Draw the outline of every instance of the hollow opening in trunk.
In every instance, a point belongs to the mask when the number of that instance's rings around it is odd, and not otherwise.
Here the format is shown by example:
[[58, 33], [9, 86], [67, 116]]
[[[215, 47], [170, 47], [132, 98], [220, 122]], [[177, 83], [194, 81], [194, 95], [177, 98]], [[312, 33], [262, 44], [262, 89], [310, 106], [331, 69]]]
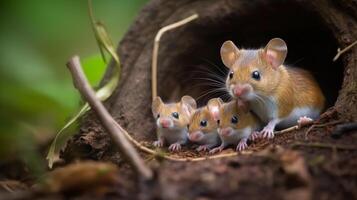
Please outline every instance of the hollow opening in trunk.
[[[204, 105], [208, 99], [215, 97], [221, 97], [225, 100], [229, 99], [226, 92], [216, 90], [219, 79], [224, 81], [228, 71], [221, 61], [219, 50], [224, 41], [231, 40], [240, 48], [255, 48], [264, 47], [271, 38], [278, 37], [284, 39], [288, 47], [288, 53], [285, 64], [289, 66], [299, 67], [303, 68], [312, 73], [322, 89], [327, 101], [326, 108], [333, 106], [336, 100], [342, 83], [343, 73], [343, 66], [341, 62], [333, 62], [332, 59], [336, 53], [337, 46], [337, 42], [330, 31], [319, 17], [312, 11], [302, 7], [299, 4], [282, 2], [268, 8], [263, 6], [259, 7], [249, 7], [250, 11], [246, 11], [244, 15], [237, 12], [228, 12], [231, 14], [215, 18], [215, 20], [202, 18], [200, 23], [193, 23], [182, 32], [172, 33], [166, 41], [171, 40], [166, 46], [180, 49], [180, 44], [174, 44], [181, 40], [173, 39], [176, 37], [184, 37], [186, 42], [190, 42], [189, 48], [183, 49], [181, 54], [173, 54], [170, 59], [166, 58], [164, 65], [171, 70], [165, 70], [166, 74], [159, 74], [159, 94], [166, 101], [177, 101], [182, 96], [187, 94], [192, 96], [197, 100], [199, 105]], [[161, 58], [165, 55], [160, 55]]]

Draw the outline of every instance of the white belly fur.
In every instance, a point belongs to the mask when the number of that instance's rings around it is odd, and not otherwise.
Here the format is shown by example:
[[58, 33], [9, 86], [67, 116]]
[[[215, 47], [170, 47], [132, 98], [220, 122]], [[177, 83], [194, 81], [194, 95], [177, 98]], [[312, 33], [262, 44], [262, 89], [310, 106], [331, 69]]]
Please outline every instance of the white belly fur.
[[199, 142], [199, 144], [204, 145], [218, 145], [218, 144], [220, 141], [220, 139], [217, 131], [213, 131], [215, 132], [207, 133], [206, 133], [203, 140]]
[[320, 112], [320, 110], [309, 107], [303, 107], [299, 108], [296, 108], [292, 110], [292, 112], [285, 118], [279, 120], [281, 120], [277, 125], [279, 129], [283, 128], [287, 128], [293, 126], [297, 124], [297, 120], [301, 117], [305, 116], [310, 118], [315, 119], [319, 116]]
[[183, 141], [187, 142], [188, 138], [188, 134], [187, 129], [167, 129], [159, 128], [158, 131], [158, 137], [163, 137], [166, 143], [171, 144], [181, 141]]
[[235, 132], [232, 136], [228, 137], [221, 137], [222, 142], [223, 142], [227, 145], [237, 145], [240, 140], [244, 138], [248, 139], [250, 135], [252, 132], [252, 128], [250, 127], [245, 128], [240, 130], [235, 130]]

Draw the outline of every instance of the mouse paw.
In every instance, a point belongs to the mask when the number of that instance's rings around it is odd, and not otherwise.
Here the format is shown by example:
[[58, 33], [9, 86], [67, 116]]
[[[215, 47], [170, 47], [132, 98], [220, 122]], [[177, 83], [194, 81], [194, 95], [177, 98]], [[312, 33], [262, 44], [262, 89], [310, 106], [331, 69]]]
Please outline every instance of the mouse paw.
[[156, 140], [158, 141], [154, 141], [153, 144], [155, 147], [163, 147], [163, 141], [161, 140]]
[[196, 148], [196, 151], [200, 152], [201, 151], [208, 151], [209, 149], [210, 148], [206, 145], [200, 145], [200, 146]]
[[213, 149], [209, 151], [209, 154], [214, 154], [222, 151], [224, 148], [223, 146], [218, 146], [220, 147], [213, 148]]
[[260, 133], [260, 135], [264, 138], [272, 139], [274, 136], [274, 129], [272, 127], [268, 126], [266, 126]]
[[238, 144], [236, 148], [236, 151], [242, 151], [248, 147], [247, 143], [245, 139], [242, 139]]
[[181, 144], [179, 143], [173, 143], [175, 144], [171, 144], [168, 149], [171, 151], [180, 151], [181, 149]]
[[252, 132], [249, 138], [252, 142], [253, 141], [259, 138], [260, 137], [260, 133], [257, 131], [253, 131], [255, 132]]
[[302, 116], [304, 117], [300, 117], [297, 121], [299, 128], [310, 124], [313, 122], [313, 119], [306, 116]]

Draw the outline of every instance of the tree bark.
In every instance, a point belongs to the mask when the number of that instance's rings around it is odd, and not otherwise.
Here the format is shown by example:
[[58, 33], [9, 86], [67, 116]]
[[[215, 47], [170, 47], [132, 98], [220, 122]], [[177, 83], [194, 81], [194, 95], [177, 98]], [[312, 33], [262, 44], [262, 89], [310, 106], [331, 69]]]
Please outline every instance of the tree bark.
[[[340, 57], [337, 62], [331, 61], [339, 48], [344, 48], [357, 39], [357, 14], [356, 2], [352, 0], [335, 1], [329, 0], [253, 1], [219, 0], [153, 0], [144, 7], [131, 27], [119, 45], [118, 52], [122, 62], [122, 73], [120, 83], [114, 94], [104, 103], [118, 123], [139, 140], [152, 141], [156, 136], [150, 107], [151, 103], [151, 60], [153, 43], [155, 35], [161, 27], [176, 22], [197, 12], [200, 16], [197, 20], [164, 35], [160, 44], [158, 63], [158, 95], [162, 97], [164, 101], [176, 101], [182, 96], [187, 94], [197, 98], [206, 90], [212, 89], [211, 86], [201, 86], [203, 81], [196, 78], [209, 77], [209, 74], [197, 74], [196, 71], [209, 70], [216, 74], [225, 69], [219, 58], [219, 48], [224, 41], [230, 39], [241, 47], [257, 47], [264, 46], [272, 37], [281, 37], [286, 41], [289, 49], [287, 63], [305, 68], [314, 74], [327, 98], [329, 111], [333, 110], [337, 118], [353, 121], [357, 121], [357, 47], [353, 48]], [[121, 158], [112, 146], [109, 138], [99, 123], [95, 115], [90, 113], [82, 120], [80, 132], [69, 141], [62, 157], [68, 161], [77, 158], [86, 158], [108, 160], [119, 164]], [[203, 105], [211, 97], [219, 96], [218, 93], [198, 99], [199, 104]], [[103, 82], [107, 80], [113, 67], [111, 62]], [[210, 63], [214, 63], [219, 69], [215, 68]]]

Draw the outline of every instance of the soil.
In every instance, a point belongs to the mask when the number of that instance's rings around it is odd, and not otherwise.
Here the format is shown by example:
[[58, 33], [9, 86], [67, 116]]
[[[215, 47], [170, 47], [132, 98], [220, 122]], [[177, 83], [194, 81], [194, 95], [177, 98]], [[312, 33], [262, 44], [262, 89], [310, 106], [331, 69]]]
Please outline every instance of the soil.
[[[336, 111], [315, 123], [324, 125], [310, 130], [310, 126], [299, 130], [278, 135], [272, 140], [260, 140], [252, 142], [247, 150], [238, 155], [230, 157], [196, 162], [181, 162], [162, 160], [155, 160], [151, 155], [143, 154], [144, 159], [155, 170], [155, 179], [149, 182], [140, 181], [125, 163], [118, 161], [119, 165], [118, 179], [115, 183], [109, 185], [96, 180], [96, 186], [102, 189], [83, 188], [83, 184], [87, 183], [80, 182], [76, 184], [72, 182], [72, 191], [51, 193], [49, 188], [44, 188], [42, 192], [27, 194], [28, 199], [42, 198], [49, 199], [62, 199], [66, 198], [83, 199], [91, 198], [100, 199], [202, 199], [235, 199], [239, 198], [252, 199], [357, 199], [357, 146], [355, 142], [357, 138], [357, 130], [345, 132], [337, 139], [331, 136], [336, 126], [345, 123], [337, 118]], [[188, 158], [206, 156], [206, 153], [196, 153], [193, 146], [178, 153], [166, 152], [172, 156]], [[27, 191], [22, 184], [20, 188], [13, 185], [13, 190]], [[233, 148], [222, 151], [222, 154], [233, 152]], [[69, 166], [67, 171], [62, 169], [63, 173], [71, 173]], [[85, 172], [75, 175], [79, 177], [84, 176]], [[60, 183], [65, 187], [68, 183]], [[337, 124], [327, 125], [336, 122]], [[149, 146], [148, 142], [143, 142]], [[75, 178], [81, 180], [84, 178]]]
[[[279, 35], [288, 40], [290, 64], [298, 60], [302, 55], [306, 56], [299, 64], [314, 74], [320, 84], [328, 100], [328, 109], [315, 124], [298, 130], [278, 135], [272, 140], [260, 140], [251, 143], [247, 151], [235, 156], [197, 162], [179, 162], [156, 159], [144, 153], [140, 153], [146, 161], [155, 171], [155, 179], [148, 182], [137, 177], [121, 157], [92, 112], [83, 118], [79, 133], [71, 139], [61, 155], [65, 162], [65, 167], [77, 160], [94, 160], [100, 162], [106, 161], [117, 164], [119, 177], [114, 184], [105, 185], [105, 190], [88, 189], [69, 193], [58, 192], [50, 194], [46, 188], [37, 191], [25, 189], [21, 182], [19, 188], [29, 193], [0, 193], [0, 198], [38, 199], [62, 199], [66, 198], [87, 199], [207, 199], [357, 199], [357, 130], [347, 131], [337, 138], [332, 136], [338, 125], [357, 121], [357, 67], [357, 48], [353, 48], [336, 62], [331, 62], [338, 47], [345, 47], [357, 38], [356, 5], [355, 1], [346, 0], [340, 1], [321, 0], [311, 1], [246, 1], [224, 0], [153, 0], [143, 9], [119, 46], [118, 50], [123, 66], [120, 84], [115, 93], [105, 104], [119, 124], [145, 145], [152, 148], [150, 144], [155, 138], [153, 121], [150, 110], [150, 67], [153, 38], [160, 27], [191, 15], [194, 11], [199, 13], [201, 18], [163, 37], [159, 53], [159, 68], [158, 72], [159, 94], [165, 101], [176, 100], [185, 93], [197, 98], [209, 87], [193, 87], [194, 71], [208, 63], [193, 59], [201, 56], [218, 65], [219, 70], [225, 70], [219, 61], [218, 50], [223, 41], [234, 37], [236, 43], [244, 45], [264, 45], [272, 36]], [[196, 153], [193, 146], [178, 153], [166, 153], [181, 158], [190, 158], [207, 156], [203, 153]], [[15, 183], [0, 182], [0, 189], [11, 184], [12, 191], [18, 191]], [[209, 97], [204, 97], [198, 104], [204, 104]], [[233, 149], [226, 149], [221, 154], [233, 152]], [[111, 67], [107, 73], [104, 83], [111, 72]], [[33, 182], [26, 182], [27, 187], [32, 186]], [[182, 76], [189, 80], [183, 81]], [[220, 95], [215, 93], [212, 97]]]

